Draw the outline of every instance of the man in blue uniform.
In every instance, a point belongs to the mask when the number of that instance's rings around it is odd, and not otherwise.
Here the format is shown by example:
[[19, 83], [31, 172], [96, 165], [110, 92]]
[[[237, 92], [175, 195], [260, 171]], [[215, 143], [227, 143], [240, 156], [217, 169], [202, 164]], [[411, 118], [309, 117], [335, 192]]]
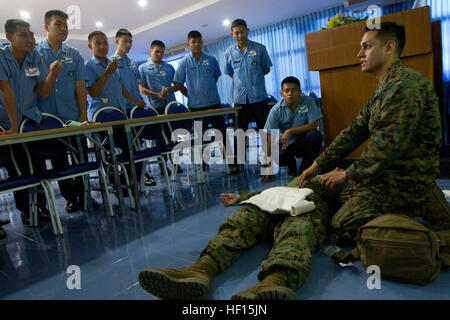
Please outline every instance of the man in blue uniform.
[[264, 76], [269, 73], [272, 63], [264, 45], [252, 41], [248, 39], [249, 30], [245, 21], [241, 19], [237, 19], [231, 23], [231, 36], [235, 39], [236, 43], [225, 51], [225, 69], [224, 73], [229, 75], [232, 79], [233, 87], [233, 105], [243, 107], [238, 113], [238, 120], [239, 128], [245, 132], [253, 115], [255, 119], [258, 129], [263, 129], [269, 112]]
[[[165, 108], [168, 103], [176, 100], [174, 92], [178, 91], [176, 87], [173, 83], [175, 73], [175, 69], [168, 63], [162, 61], [165, 49], [165, 44], [159, 40], [154, 40], [152, 43], [149, 51], [150, 57], [147, 62], [139, 66], [139, 73], [140, 77], [139, 84], [140, 91], [149, 105], [151, 105], [161, 115], [165, 115]], [[163, 131], [166, 138], [170, 141], [171, 134], [167, 124], [163, 124]], [[165, 139], [161, 136], [157, 142], [157, 146], [165, 145]], [[187, 89], [182, 85], [180, 89], [184, 95], [187, 95]], [[178, 166], [178, 173], [182, 172], [181, 166]]]
[[[115, 57], [117, 57], [119, 65], [117, 71], [120, 75], [120, 79], [122, 84], [130, 94], [137, 102], [143, 99], [139, 89], [139, 73], [138, 68], [134, 60], [129, 57], [128, 54], [132, 47], [132, 35], [127, 29], [120, 29], [116, 32], [116, 36], [115, 40], [117, 47], [115, 54], [109, 58], [111, 60]], [[145, 173], [145, 185], [152, 186], [156, 185], [154, 178]], [[131, 110], [136, 106], [128, 100], [126, 100], [126, 105], [127, 115], [130, 116]], [[143, 165], [139, 163], [138, 166], [140, 167]]]
[[[39, 123], [43, 117], [38, 107], [38, 96], [48, 97], [51, 93], [57, 77], [64, 67], [60, 61], [53, 62], [48, 68], [43, 62], [41, 55], [35, 49], [35, 39], [28, 22], [17, 19], [8, 19], [5, 24], [6, 39], [10, 42], [0, 46], [0, 78], [2, 95], [0, 99], [0, 125], [9, 131], [7, 133], [17, 133], [21, 121], [26, 117]], [[24, 223], [28, 222], [29, 214], [28, 191], [16, 191], [14, 195], [17, 207], [22, 213], [22, 219]], [[29, 174], [28, 163], [22, 147], [15, 144], [12, 149], [20, 170], [24, 174]], [[38, 217], [40, 221], [50, 221], [50, 216], [45, 204], [45, 199], [41, 193], [38, 197]], [[11, 178], [17, 177], [17, 173], [13, 165], [9, 166], [11, 159], [7, 159], [6, 167]], [[9, 152], [2, 152], [2, 154], [9, 154]], [[37, 161], [32, 162], [36, 165]]]
[[[67, 14], [59, 10], [51, 10], [46, 12], [44, 28], [47, 32], [47, 38], [39, 42], [37, 50], [42, 56], [45, 65], [48, 67], [55, 61], [61, 61], [64, 67], [63, 71], [58, 76], [55, 83], [55, 87], [49, 97], [45, 98], [39, 97], [39, 107], [42, 112], [53, 114], [65, 122], [72, 120], [82, 122], [87, 121], [86, 83], [87, 77], [83, 59], [78, 51], [64, 43], [68, 35]], [[65, 208], [68, 213], [73, 213], [79, 211], [80, 207], [84, 207], [83, 182], [79, 177], [75, 179], [69, 179], [58, 182], [62, 194], [67, 202]], [[61, 168], [69, 166], [66, 148], [62, 148], [59, 157], [52, 157], [52, 163], [54, 168]], [[39, 148], [34, 152], [39, 155]], [[84, 138], [82, 143], [86, 143]]]
[[[264, 128], [268, 131], [268, 141], [271, 141], [270, 129], [276, 129], [280, 130], [280, 141], [279, 166], [288, 165], [288, 174], [292, 176], [298, 176], [295, 156], [299, 156], [303, 158], [299, 169], [300, 174], [312, 164], [321, 148], [321, 144], [323, 139], [321, 134], [317, 129], [318, 120], [323, 117], [319, 109], [312, 98], [303, 95], [300, 86], [300, 81], [294, 77], [287, 77], [282, 82], [281, 96], [284, 98], [271, 109]], [[271, 156], [271, 144], [268, 142], [268, 156]], [[267, 180], [268, 176], [263, 176], [263, 181]], [[269, 162], [268, 166], [272, 165]]]
[[89, 106], [88, 107], [88, 118], [92, 121], [93, 117], [98, 110], [106, 106], [113, 106], [120, 109], [127, 115], [127, 102], [140, 107], [145, 107], [145, 103], [142, 99], [138, 100], [134, 99], [127, 89], [126, 89], [121, 80], [120, 73], [116, 72], [119, 66], [119, 62], [109, 60], [107, 56], [109, 49], [108, 40], [105, 34], [100, 31], [95, 31], [90, 33], [88, 37], [89, 47], [93, 53], [93, 57], [85, 63], [88, 79], [87, 85]]
[[[188, 33], [188, 46], [191, 54], [187, 54], [180, 62], [175, 74], [174, 81], [176, 84], [176, 88], [181, 89], [182, 85], [186, 82], [188, 102], [188, 107], [193, 111], [201, 111], [221, 108], [221, 103], [216, 84], [221, 73], [217, 60], [212, 56], [206, 54], [202, 51], [203, 45], [203, 41], [200, 32], [194, 30]], [[225, 121], [223, 116], [208, 117], [203, 119], [203, 132], [208, 129], [208, 124], [212, 123], [212, 128], [217, 129], [222, 133], [223, 142], [226, 146], [226, 128]]]
[[[88, 99], [89, 104], [88, 111], [88, 117], [92, 122], [95, 113], [103, 107], [108, 106], [112, 106], [121, 109], [124, 114], [127, 114], [127, 100], [134, 105], [141, 107], [145, 107], [145, 101], [134, 99], [122, 83], [120, 75], [117, 71], [119, 66], [119, 62], [109, 60], [107, 56], [109, 49], [108, 41], [106, 35], [100, 31], [94, 31], [89, 34], [88, 39], [88, 45], [93, 53], [93, 57], [85, 63], [89, 80], [87, 81]], [[116, 141], [116, 147], [122, 148], [123, 153], [128, 153], [128, 144], [124, 141]], [[137, 176], [139, 177], [141, 173], [142, 165], [136, 165]], [[125, 191], [124, 196], [128, 195]]]

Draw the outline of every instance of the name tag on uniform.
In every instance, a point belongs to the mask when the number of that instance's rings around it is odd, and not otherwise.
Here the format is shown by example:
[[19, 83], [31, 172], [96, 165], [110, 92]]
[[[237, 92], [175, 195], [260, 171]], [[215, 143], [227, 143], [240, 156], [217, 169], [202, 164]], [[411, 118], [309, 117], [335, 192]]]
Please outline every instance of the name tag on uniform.
[[159, 76], [164, 77], [162, 76], [166, 76], [166, 72], [164, 71], [160, 71], [159, 74]]
[[255, 50], [252, 50], [248, 52], [248, 56], [256, 56], [257, 54]]
[[235, 63], [240, 63], [242, 61], [239, 60], [234, 61], [232, 62], [234, 63], [237, 64]]
[[189, 69], [193, 70], [197, 68], [196, 66], [192, 67]]
[[73, 59], [70, 57], [66, 57], [68, 56], [64, 57], [61, 59], [61, 62], [69, 64], [73, 63]]
[[210, 65], [209, 64], [209, 61], [207, 60], [203, 60], [201, 63], [201, 65], [206, 66]]
[[40, 72], [39, 68], [35, 67], [32, 67], [25, 69], [25, 75], [28, 77], [40, 76]]
[[307, 113], [308, 111], [308, 107], [306, 106], [301, 106], [297, 111], [298, 114]]
[[155, 70], [155, 68], [151, 67], [149, 67], [148, 70], [151, 71]]
[[105, 104], [109, 102], [109, 99], [107, 98], [102, 98], [102, 102]]

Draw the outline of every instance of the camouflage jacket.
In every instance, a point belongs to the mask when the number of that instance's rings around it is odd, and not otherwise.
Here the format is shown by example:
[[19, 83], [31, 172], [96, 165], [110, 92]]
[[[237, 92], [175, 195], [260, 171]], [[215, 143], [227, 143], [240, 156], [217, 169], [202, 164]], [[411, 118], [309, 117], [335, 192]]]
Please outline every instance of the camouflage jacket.
[[397, 61], [388, 68], [388, 70], [372, 96], [349, 126], [338, 135], [331, 144], [316, 160], [320, 167], [332, 167], [336, 161], [343, 159], [370, 137], [369, 143], [362, 153], [359, 159], [347, 168], [345, 175], [360, 188], [370, 189], [383, 195], [390, 195], [389, 199], [395, 202], [397, 206], [409, 206], [425, 202], [425, 194], [439, 174], [439, 155], [441, 144], [441, 123], [438, 102], [438, 98], [432, 85], [423, 75]]

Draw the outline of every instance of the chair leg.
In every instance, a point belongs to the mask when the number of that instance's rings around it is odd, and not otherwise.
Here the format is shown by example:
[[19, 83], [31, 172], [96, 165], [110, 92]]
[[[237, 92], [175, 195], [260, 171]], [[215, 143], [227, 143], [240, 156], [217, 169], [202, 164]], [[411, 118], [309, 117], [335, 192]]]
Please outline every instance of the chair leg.
[[59, 231], [55, 222], [56, 217], [55, 210], [55, 205], [56, 207], [55, 200], [53, 190], [51, 185], [48, 181], [42, 180], [41, 182], [45, 195], [49, 208], [50, 216], [54, 235], [58, 235]]
[[89, 205], [88, 201], [89, 203], [88, 199], [90, 195], [90, 191], [89, 180], [87, 176], [83, 176], [82, 178], [83, 184], [83, 192], [82, 197], [83, 195], [84, 201], [83, 200], [84, 207], [80, 209], [82, 210], [85, 211], [89, 211], [93, 208]]
[[[102, 190], [103, 204], [103, 205], [108, 207], [110, 214], [111, 218], [112, 217], [114, 216], [114, 212], [111, 204], [109, 190], [107, 179], [105, 174], [102, 168], [99, 168], [98, 172], [102, 185], [103, 183], [104, 189], [104, 194]], [[105, 201], [106, 199], [106, 203]]]
[[132, 191], [131, 187], [130, 182], [127, 171], [125, 167], [121, 162], [119, 165], [122, 169], [125, 179], [126, 186], [130, 201], [131, 205], [132, 210], [133, 209], [136, 207]]
[[36, 227], [38, 226], [38, 217], [37, 219], [38, 210], [37, 199], [38, 191], [37, 187], [34, 187], [33, 190], [33, 200], [31, 208], [31, 212], [33, 213], [33, 223], [32, 225]]
[[[203, 169], [203, 160], [201, 164], [196, 164], [196, 171], [198, 183], [205, 183], [205, 181]], [[202, 159], [202, 153], [201, 155], [202, 149], [202, 147], [194, 147], [194, 160], [195, 158], [195, 154], [199, 152], [200, 152], [200, 157], [198, 158]]]
[[144, 163], [143, 161], [142, 168], [140, 178], [140, 192], [143, 193], [145, 188], [145, 175], [146, 169], [148, 162], [149, 161], [145, 161]]
[[179, 155], [180, 151], [178, 151], [175, 155], [173, 160], [173, 164], [172, 169], [170, 181], [175, 181], [176, 179], [177, 171], [178, 167], [177, 163], [179, 163]]
[[164, 176], [166, 180], [166, 183], [169, 196], [173, 195], [172, 194], [172, 188], [170, 180], [168, 174], [165, 160], [164, 159], [162, 156], [159, 156], [158, 159], [162, 165], [163, 170], [164, 172]]
[[231, 174], [230, 173], [228, 166], [228, 161], [226, 152], [226, 148], [223, 142], [220, 142], [223, 156], [225, 160], [225, 164], [227, 175]]

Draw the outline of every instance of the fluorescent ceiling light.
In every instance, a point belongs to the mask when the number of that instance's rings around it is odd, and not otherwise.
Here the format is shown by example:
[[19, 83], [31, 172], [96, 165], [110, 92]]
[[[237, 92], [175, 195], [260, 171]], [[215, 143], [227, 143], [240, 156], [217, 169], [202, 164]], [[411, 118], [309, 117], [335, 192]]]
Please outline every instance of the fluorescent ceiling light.
[[101, 28], [103, 25], [104, 24], [100, 21], [98, 21], [95, 23], [96, 27]]
[[225, 26], [229, 26], [230, 24], [230, 20], [227, 19], [223, 21], [223, 25]]
[[20, 11], [20, 14], [23, 19], [29, 19], [31, 15], [30, 14], [29, 12], [25, 11]]
[[138, 3], [138, 5], [142, 7], [146, 7], [147, 5], [147, 1], [145, 0], [139, 0]]

